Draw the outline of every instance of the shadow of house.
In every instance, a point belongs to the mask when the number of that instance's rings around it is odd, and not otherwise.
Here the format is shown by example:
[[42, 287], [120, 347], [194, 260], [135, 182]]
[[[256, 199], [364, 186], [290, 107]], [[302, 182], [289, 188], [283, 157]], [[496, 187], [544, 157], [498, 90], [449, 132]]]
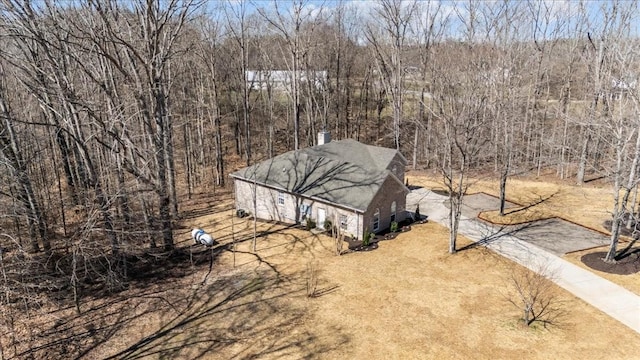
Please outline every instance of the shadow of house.
[[364, 230], [376, 233], [389, 227], [393, 221], [399, 222], [405, 219], [406, 195], [409, 191], [404, 184], [404, 173], [407, 161], [398, 150], [366, 145], [351, 139], [331, 142], [326, 132], [319, 135], [320, 145], [288, 152], [230, 174], [234, 181], [236, 209], [244, 210], [260, 219], [277, 221], [285, 223], [301, 223], [308, 220], [320, 228], [332, 224], [354, 238], [362, 239]]

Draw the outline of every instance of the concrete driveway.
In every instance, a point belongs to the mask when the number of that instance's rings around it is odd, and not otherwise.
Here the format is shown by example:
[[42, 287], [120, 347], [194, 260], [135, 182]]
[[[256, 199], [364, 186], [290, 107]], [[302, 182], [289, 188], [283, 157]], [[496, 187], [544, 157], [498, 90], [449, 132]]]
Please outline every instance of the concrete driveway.
[[[494, 237], [501, 233], [511, 235], [542, 248], [558, 256], [568, 253], [609, 244], [609, 237], [604, 234], [558, 218], [537, 221], [522, 225], [510, 226], [493, 226], [495, 233], [489, 235]], [[407, 209], [413, 211], [419, 202], [422, 215], [434, 210], [434, 205], [443, 205], [448, 208], [447, 197], [432, 192], [427, 189], [419, 188], [407, 195]], [[487, 194], [479, 193], [465, 196], [462, 212], [464, 218], [473, 219], [477, 218], [478, 214], [484, 211], [499, 209], [499, 199]], [[510, 208], [518, 206], [513, 203], [507, 202], [506, 207]]]

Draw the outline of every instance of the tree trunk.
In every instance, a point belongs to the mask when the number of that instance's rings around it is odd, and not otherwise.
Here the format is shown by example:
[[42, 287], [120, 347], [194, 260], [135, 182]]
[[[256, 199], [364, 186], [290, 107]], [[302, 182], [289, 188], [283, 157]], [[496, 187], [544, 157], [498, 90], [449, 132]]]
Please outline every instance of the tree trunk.
[[414, 135], [413, 151], [412, 162], [412, 169], [416, 171], [417, 165], [417, 156], [418, 150], [419, 130], [419, 126], [417, 125], [415, 126]]
[[500, 200], [499, 212], [500, 216], [504, 216], [505, 214], [506, 192], [506, 186], [508, 175], [509, 170], [507, 166], [501, 173], [500, 182], [500, 197], [499, 202]]
[[622, 144], [623, 140], [619, 138], [616, 147], [617, 156], [616, 165], [616, 172], [614, 176], [614, 206], [612, 212], [612, 225], [609, 249], [603, 261], [612, 263], [616, 261], [617, 246], [619, 241], [620, 229], [624, 213], [627, 209], [628, 202], [631, 191], [637, 184], [637, 172], [640, 161], [640, 134], [636, 134], [636, 141], [634, 155], [629, 171], [629, 176], [620, 201], [620, 196], [622, 176], [621, 172], [623, 165], [624, 150], [625, 146]]
[[591, 132], [589, 127], [585, 128], [586, 133], [581, 149], [580, 156], [576, 178], [577, 185], [582, 185], [584, 182], [586, 166], [587, 162], [588, 150], [588, 146], [591, 140]]
[[171, 119], [171, 115], [167, 114], [166, 133], [166, 137], [164, 141], [165, 153], [165, 157], [167, 176], [168, 194], [170, 198], [170, 213], [172, 218], [177, 218], [179, 213], [179, 205], [177, 197], [175, 174], [175, 164], [173, 152], [173, 128]]
[[628, 215], [626, 225], [626, 229], [631, 231], [632, 225], [635, 229], [637, 222], [637, 215], [635, 209], [637, 202], [638, 189], [638, 185], [636, 184], [635, 183], [633, 196], [631, 202], [630, 211], [628, 211]]
[[21, 148], [18, 142], [12, 123], [13, 116], [4, 98], [5, 94], [4, 86], [0, 85], [0, 116], [4, 119], [0, 124], [0, 143], [2, 154], [11, 166], [10, 167], [13, 176], [16, 181], [17, 199], [22, 205], [26, 211], [26, 217], [29, 228], [31, 251], [36, 252], [40, 251], [39, 239], [42, 240], [44, 249], [48, 254], [50, 251], [50, 243], [47, 237], [46, 230], [46, 225], [42, 214], [40, 205], [35, 196], [32, 184], [20, 151]]

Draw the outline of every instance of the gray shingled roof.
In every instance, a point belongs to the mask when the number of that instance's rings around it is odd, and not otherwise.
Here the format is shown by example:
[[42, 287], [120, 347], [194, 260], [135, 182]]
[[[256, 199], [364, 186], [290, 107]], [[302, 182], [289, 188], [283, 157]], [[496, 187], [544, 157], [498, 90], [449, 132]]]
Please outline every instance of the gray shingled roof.
[[385, 180], [390, 176], [390, 172], [386, 169], [397, 153], [397, 150], [366, 145], [351, 139], [348, 139], [288, 152], [249, 167], [240, 170], [231, 174], [231, 176], [265, 185], [309, 197], [319, 198], [328, 202], [349, 207], [358, 210], [365, 211]]

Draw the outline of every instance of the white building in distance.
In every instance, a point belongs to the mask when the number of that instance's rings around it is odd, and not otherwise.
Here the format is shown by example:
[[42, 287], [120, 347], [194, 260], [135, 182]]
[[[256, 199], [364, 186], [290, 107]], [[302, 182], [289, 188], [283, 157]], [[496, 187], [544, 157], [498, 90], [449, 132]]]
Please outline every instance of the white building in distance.
[[[294, 75], [294, 71], [282, 70], [248, 70], [246, 73], [247, 84], [251, 89], [260, 90], [266, 90], [270, 85], [273, 89], [282, 90], [289, 90], [293, 81]], [[321, 90], [325, 88], [325, 85], [328, 80], [328, 75], [327, 71], [297, 71], [297, 77], [302, 84], [311, 81], [316, 89]]]

